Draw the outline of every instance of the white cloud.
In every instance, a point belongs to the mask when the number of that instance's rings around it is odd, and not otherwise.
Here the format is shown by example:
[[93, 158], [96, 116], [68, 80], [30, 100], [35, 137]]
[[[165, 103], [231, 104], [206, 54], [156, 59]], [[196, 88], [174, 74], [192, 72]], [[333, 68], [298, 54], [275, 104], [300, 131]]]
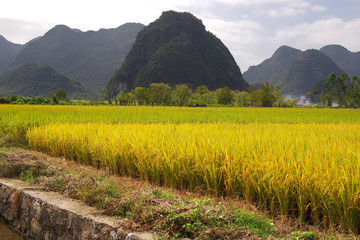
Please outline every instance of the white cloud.
[[22, 20], [7, 18], [0, 18], [0, 34], [4, 36], [8, 41], [15, 43], [19, 43], [23, 44], [36, 37], [41, 36], [52, 27], [56, 24], [48, 22], [42, 21], [33, 22], [35, 21], [30, 21]]
[[234, 21], [227, 21], [219, 19], [213, 18], [204, 18], [203, 22], [207, 29], [208, 30], [216, 35], [228, 48], [234, 57], [237, 63], [243, 72], [251, 65], [258, 64], [264, 57], [259, 57], [257, 49], [259, 48], [258, 46], [262, 44], [265, 39], [263, 35], [264, 30], [262, 25], [258, 22], [252, 21], [243, 16], [242, 19]]
[[311, 10], [314, 12], [323, 12], [327, 11], [327, 7], [318, 5], [315, 5], [311, 7]]
[[306, 9], [302, 8], [284, 7], [280, 7], [278, 8], [272, 9], [260, 11], [260, 12], [262, 15], [266, 15], [272, 17], [278, 17], [291, 16], [295, 16], [300, 15], [306, 13]]
[[202, 20], [207, 29], [218, 36], [230, 50], [243, 72], [250, 65], [254, 65], [271, 56], [274, 51], [281, 45], [288, 45], [305, 50], [309, 48], [318, 48], [331, 43], [341, 44], [353, 51], [360, 51], [356, 39], [360, 39], [360, 18], [346, 21], [336, 17], [327, 18], [312, 22], [292, 25], [301, 18], [293, 18], [289, 21], [279, 21], [278, 17], [292, 17], [304, 15], [309, 21], [315, 17], [324, 16], [323, 12], [332, 11], [332, 4], [327, 1], [317, 1], [319, 5], [310, 0], [204, 0], [200, 1], [188, 0], [179, 1], [175, 0], [133, 0], [126, 2], [114, 0], [64, 0], [60, 1], [36, 0], [28, 1], [22, 0], [3, 0], [1, 9], [0, 26], [0, 33], [10, 41], [23, 43], [35, 37], [42, 35], [56, 24], [65, 24], [72, 28], [77, 28], [84, 31], [115, 27], [128, 22], [137, 22], [148, 24], [158, 18], [162, 11], [172, 10], [192, 12], [195, 16]]
[[310, 3], [306, 1], [302, 0], [295, 0], [291, 1], [287, 0], [256, 0], [251, 3], [254, 4], [258, 4], [262, 3], [263, 4], [267, 4], [267, 7], [261, 8], [260, 7], [257, 11], [260, 15], [264, 15], [272, 17], [292, 17], [305, 14], [309, 11], [318, 12], [323, 12], [327, 10], [327, 8], [323, 6], [317, 5], [313, 5]]
[[290, 45], [296, 47], [304, 49], [311, 48], [319, 48], [325, 45], [330, 44], [340, 44], [354, 51], [359, 51], [358, 46], [359, 47], [357, 39], [360, 39], [360, 18], [354, 19], [347, 21], [341, 19], [336, 17], [332, 17], [330, 18], [324, 19], [311, 23], [305, 23], [299, 24], [295, 26], [284, 27], [280, 29], [276, 32], [275, 38], [277, 42], [285, 43]]

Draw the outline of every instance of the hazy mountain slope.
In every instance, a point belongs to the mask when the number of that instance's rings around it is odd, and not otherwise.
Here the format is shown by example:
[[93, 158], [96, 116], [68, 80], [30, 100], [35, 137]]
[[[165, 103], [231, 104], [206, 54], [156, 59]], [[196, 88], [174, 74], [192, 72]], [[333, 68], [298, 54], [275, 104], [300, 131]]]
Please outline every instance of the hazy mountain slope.
[[292, 64], [285, 74], [277, 84], [281, 87], [284, 94], [288, 94], [298, 96], [307, 92], [313, 87], [315, 83], [323, 79], [327, 79], [329, 75], [333, 72], [339, 76], [344, 71], [338, 67], [327, 55], [317, 50], [307, 50], [302, 53]]
[[248, 71], [243, 73], [244, 78], [251, 84], [254, 84], [267, 81], [272, 84], [277, 84], [284, 75], [291, 65], [302, 52], [300, 50], [286, 46], [282, 46], [277, 49], [271, 58], [265, 60], [257, 66], [253, 66], [249, 67]]
[[138, 86], [149, 86], [150, 83], [157, 82], [161, 82], [168, 83], [173, 86], [181, 83], [185, 83], [194, 88], [200, 85], [204, 84], [212, 90], [222, 87], [227, 86], [233, 89], [239, 89], [243, 90], [247, 88], [248, 84], [243, 78], [239, 68], [230, 52], [222, 42], [212, 34], [206, 30], [201, 21], [189, 13], [180, 13], [172, 11], [168, 11], [163, 13], [160, 18], [139, 32], [135, 42], [125, 61], [109, 81], [104, 91], [105, 98], [113, 97], [122, 90], [130, 90]]
[[321, 51], [328, 55], [340, 68], [344, 70], [344, 72], [351, 76], [356, 75], [356, 76], [360, 76], [360, 52], [352, 52], [348, 50], [344, 47], [340, 45], [327, 45], [320, 49], [320, 51]]
[[0, 96], [10, 96], [14, 95], [23, 96], [47, 96], [50, 92], [55, 93], [59, 89], [64, 89], [70, 94], [76, 92], [83, 92], [84, 90], [80, 83], [71, 80], [65, 76], [61, 74], [52, 68], [48, 66], [43, 66], [36, 64], [32, 63], [28, 63], [21, 66], [13, 70], [7, 74], [0, 77]]
[[61, 25], [56, 26], [49, 31], [42, 37], [28, 43], [24, 49], [19, 53], [14, 62], [14, 66], [30, 62], [41, 64], [48, 65], [67, 75], [71, 78], [81, 82], [83, 86], [89, 89], [99, 89], [103, 88], [108, 80], [123, 61], [127, 53], [130, 49], [135, 39], [136, 35], [145, 25], [134, 23], [128, 23], [114, 29], [103, 29], [96, 31], [81, 32], [80, 30], [71, 29], [67, 26]]
[[22, 50], [24, 46], [19, 44], [15, 44], [7, 40], [2, 36], [0, 34], [0, 74], [13, 62], [17, 54]]
[[248, 71], [243, 74], [244, 78], [251, 84], [255, 85], [261, 82], [265, 82], [266, 81], [276, 86], [280, 86], [284, 94], [294, 96], [299, 96], [309, 91], [316, 82], [327, 78], [333, 72], [340, 75], [343, 71], [329, 56], [317, 50], [308, 50], [303, 52], [299, 50], [286, 46], [282, 46], [274, 52], [271, 58], [267, 59], [260, 64], [259, 65], [250, 67]]

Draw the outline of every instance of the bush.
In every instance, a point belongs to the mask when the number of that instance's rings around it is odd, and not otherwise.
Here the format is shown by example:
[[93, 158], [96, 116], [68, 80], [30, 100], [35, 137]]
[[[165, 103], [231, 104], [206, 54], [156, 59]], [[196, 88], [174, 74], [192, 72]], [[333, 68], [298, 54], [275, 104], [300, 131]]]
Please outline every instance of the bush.
[[12, 102], [8, 99], [10, 98], [4, 97], [0, 97], [0, 104], [9, 104]]

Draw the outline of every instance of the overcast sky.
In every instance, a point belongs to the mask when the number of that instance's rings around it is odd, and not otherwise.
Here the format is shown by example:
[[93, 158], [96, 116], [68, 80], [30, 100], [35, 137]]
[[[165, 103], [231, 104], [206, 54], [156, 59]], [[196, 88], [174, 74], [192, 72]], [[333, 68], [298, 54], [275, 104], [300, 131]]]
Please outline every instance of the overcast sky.
[[36, 37], [44, 35], [48, 30], [58, 24], [62, 24], [85, 31], [103, 28], [115, 28], [127, 22], [138, 22], [146, 25], [157, 19], [163, 11], [172, 10], [190, 12], [203, 21], [206, 28], [220, 38], [229, 49], [243, 72], [247, 70], [249, 66], [258, 64], [265, 59], [270, 57], [279, 46], [286, 45], [303, 50], [311, 48], [318, 49], [328, 44], [340, 44], [354, 52], [360, 51], [360, 0], [195, 0], [130, 0], [126, 1], [116, 0], [19, 0], [2, 0], [0, 11], [0, 33], [9, 41], [22, 44]]

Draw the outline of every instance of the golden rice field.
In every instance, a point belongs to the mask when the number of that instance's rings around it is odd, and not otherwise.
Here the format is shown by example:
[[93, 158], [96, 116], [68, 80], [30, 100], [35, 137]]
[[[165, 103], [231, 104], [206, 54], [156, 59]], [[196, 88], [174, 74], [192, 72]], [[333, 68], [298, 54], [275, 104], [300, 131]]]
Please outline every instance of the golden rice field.
[[351, 230], [356, 233], [360, 233], [360, 111], [341, 109], [277, 109], [255, 108], [183, 108], [161, 107], [102, 107], [0, 106], [0, 128], [3, 134], [11, 134], [19, 138], [26, 137], [30, 146], [34, 149], [75, 160], [79, 162], [107, 168], [116, 173], [144, 179], [160, 184], [183, 189], [208, 192], [220, 195], [236, 196], [257, 203], [276, 214], [289, 215], [304, 221]]

